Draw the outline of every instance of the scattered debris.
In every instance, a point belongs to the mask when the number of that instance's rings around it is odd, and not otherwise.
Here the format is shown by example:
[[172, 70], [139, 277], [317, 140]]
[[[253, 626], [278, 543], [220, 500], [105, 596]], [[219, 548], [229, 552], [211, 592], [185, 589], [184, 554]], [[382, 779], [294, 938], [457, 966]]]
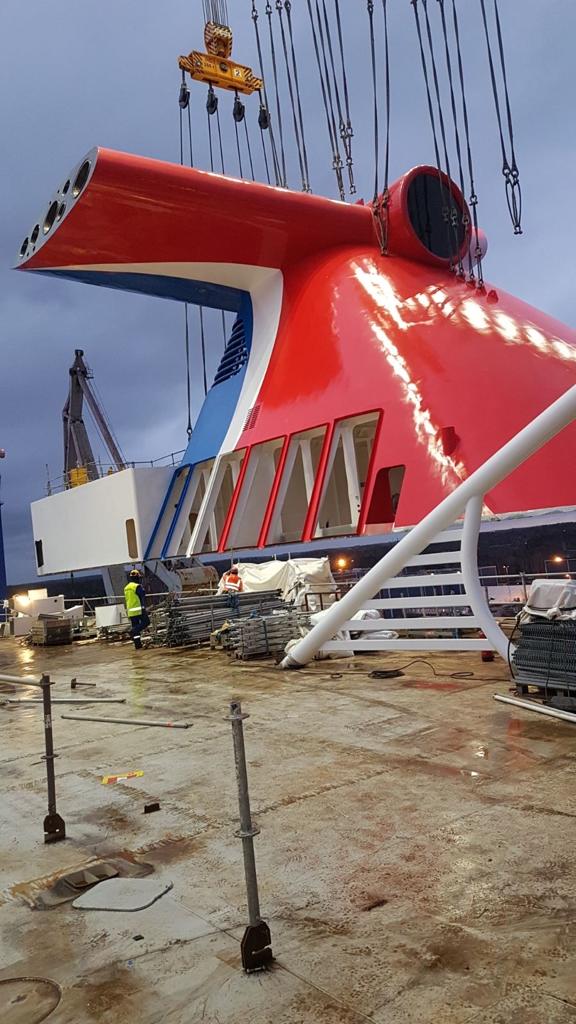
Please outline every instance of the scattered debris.
[[144, 805], [144, 814], [148, 814], [156, 812], [160, 810], [160, 802], [152, 802]]
[[104, 775], [101, 780], [103, 785], [110, 785], [124, 780], [143, 777], [144, 773], [144, 770], [135, 770], [113, 775]]

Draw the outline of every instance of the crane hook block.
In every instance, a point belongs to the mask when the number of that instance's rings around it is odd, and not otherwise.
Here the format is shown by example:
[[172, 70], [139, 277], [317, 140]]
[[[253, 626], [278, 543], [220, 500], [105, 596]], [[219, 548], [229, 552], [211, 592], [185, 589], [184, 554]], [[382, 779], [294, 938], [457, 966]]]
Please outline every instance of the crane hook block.
[[207, 52], [192, 51], [188, 56], [180, 56], [178, 61], [179, 69], [189, 73], [193, 80], [211, 84], [217, 88], [241, 92], [247, 96], [262, 89], [263, 85], [262, 79], [256, 77], [249, 67], [236, 63], [230, 59], [233, 41], [232, 30], [227, 26], [210, 21], [205, 24], [204, 39]]

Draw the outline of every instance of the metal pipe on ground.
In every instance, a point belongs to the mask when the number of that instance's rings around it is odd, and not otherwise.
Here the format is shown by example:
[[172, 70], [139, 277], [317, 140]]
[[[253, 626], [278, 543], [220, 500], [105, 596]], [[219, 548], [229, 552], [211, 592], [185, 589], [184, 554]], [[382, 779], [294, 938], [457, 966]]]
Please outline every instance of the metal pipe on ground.
[[51, 843], [61, 841], [66, 838], [65, 823], [63, 819], [57, 812], [54, 764], [54, 754], [52, 724], [51, 699], [50, 688], [51, 684], [49, 676], [43, 675], [40, 682], [42, 690], [45, 742], [45, 753], [47, 780], [48, 804], [48, 813], [44, 819], [44, 843]]
[[505, 695], [494, 694], [493, 697], [496, 701], [534, 712], [565, 721], [576, 724], [576, 714], [560, 709], [551, 708], [529, 701]]
[[243, 968], [248, 973], [264, 970], [270, 967], [274, 959], [271, 946], [271, 936], [268, 924], [261, 919], [253, 838], [261, 831], [252, 823], [243, 730], [243, 721], [250, 716], [242, 711], [240, 701], [230, 702], [230, 714], [226, 720], [231, 721], [232, 729], [239, 805], [240, 829], [234, 834], [242, 840], [249, 919], [249, 924], [245, 931], [241, 944], [241, 951]]
[[[95, 703], [100, 704], [122, 704], [126, 703], [126, 698], [52, 698], [52, 704], [91, 705]], [[25, 705], [38, 704], [42, 703], [42, 698], [6, 698], [3, 703]]]
[[7, 674], [0, 674], [0, 682], [6, 682], [18, 685], [34, 686], [34, 687], [42, 688], [42, 682], [36, 678], [15, 676]]
[[187, 729], [191, 727], [193, 723], [185, 723], [132, 719], [125, 719], [70, 715], [61, 715], [60, 717], [65, 720], [69, 720], [85, 722], [97, 722], [111, 724], [169, 728], [182, 729]]

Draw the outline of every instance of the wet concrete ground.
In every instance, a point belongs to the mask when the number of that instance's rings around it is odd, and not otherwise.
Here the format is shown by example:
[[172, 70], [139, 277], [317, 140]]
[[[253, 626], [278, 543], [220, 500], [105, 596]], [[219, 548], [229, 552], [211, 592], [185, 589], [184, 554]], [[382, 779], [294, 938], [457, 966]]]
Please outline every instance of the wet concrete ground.
[[[72, 676], [99, 684], [93, 696], [126, 696], [127, 704], [86, 708], [84, 714], [188, 720], [194, 727], [180, 731], [62, 721], [59, 714], [83, 712], [58, 706], [54, 716], [58, 804], [67, 826], [67, 841], [45, 847], [42, 826], [46, 804], [40, 707], [1, 706], [0, 877], [0, 1019], [3, 1024], [161, 1024], [360, 1024], [568, 1024], [576, 1021], [576, 897], [574, 855], [576, 815], [576, 731], [573, 726], [496, 704], [490, 696], [509, 685], [503, 663], [482, 664], [477, 655], [432, 656], [437, 675], [420, 663], [394, 681], [368, 678], [373, 668], [404, 663], [400, 656], [318, 664], [299, 673], [281, 673], [268, 663], [235, 663], [222, 654], [166, 651], [134, 652], [130, 647], [93, 645], [31, 650], [0, 640], [0, 672], [49, 672], [57, 681], [53, 696], [85, 695], [68, 687]], [[157, 877], [173, 881], [174, 890], [146, 911], [130, 914], [77, 911], [68, 903], [48, 911], [31, 910], [32, 899], [59, 874], [119, 854], [153, 863]], [[276, 964], [270, 974], [246, 977], [241, 971], [239, 943], [246, 921], [241, 845], [233, 835], [238, 819], [228, 702], [238, 696], [251, 716], [245, 726], [254, 817], [263, 831], [256, 841], [262, 910], [271, 927]], [[144, 777], [103, 787], [102, 775], [142, 769]], [[49, 979], [60, 988], [32, 983], [6, 983], [17, 978]], [[145, 816], [143, 804], [159, 800], [161, 811]], [[453, 672], [474, 672], [474, 678], [452, 678]]]

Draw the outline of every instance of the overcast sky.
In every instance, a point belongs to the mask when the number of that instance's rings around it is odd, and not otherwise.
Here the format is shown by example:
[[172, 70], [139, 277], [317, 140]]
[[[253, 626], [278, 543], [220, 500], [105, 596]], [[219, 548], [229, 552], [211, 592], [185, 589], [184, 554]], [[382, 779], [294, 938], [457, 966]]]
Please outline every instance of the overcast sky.
[[[2, 232], [0, 236], [0, 445], [9, 453], [1, 468], [8, 577], [14, 583], [32, 579], [35, 574], [29, 502], [45, 493], [46, 464], [54, 478], [62, 473], [61, 411], [75, 347], [84, 349], [122, 448], [129, 459], [150, 459], [184, 447], [186, 441], [185, 370], [181, 305], [11, 271], [21, 241], [44, 208], [53, 188], [94, 143], [165, 160], [179, 160], [177, 55], [202, 48], [201, 0], [98, 0], [97, 4], [67, 0], [3, 0], [1, 13], [0, 90]], [[514, 239], [504, 200], [499, 146], [477, 0], [459, 0], [481, 220], [490, 241], [485, 271], [491, 281], [572, 325], [576, 323], [574, 289], [574, 130], [576, 9], [575, 0], [501, 0], [524, 201], [524, 236]], [[389, 0], [392, 74], [392, 180], [413, 165], [434, 160], [411, 4], [408, 0]], [[354, 150], [358, 194], [371, 199], [374, 173], [366, 0], [341, 0], [355, 135]], [[336, 195], [305, 0], [292, 0], [313, 190]], [[258, 68], [249, 0], [227, 0], [235, 37], [234, 58]], [[205, 88], [191, 84], [196, 164], [209, 167], [206, 137]], [[220, 99], [227, 172], [238, 174], [230, 96]], [[195, 313], [193, 398], [196, 410], [202, 396]], [[214, 370], [222, 350], [221, 330], [211, 322], [210, 367]], [[285, 125], [293, 188], [299, 186], [287, 105]], [[256, 98], [248, 103], [254, 151], [259, 153]], [[384, 83], [379, 22], [379, 82]], [[431, 13], [437, 17], [437, 4], [430, 0]]]

